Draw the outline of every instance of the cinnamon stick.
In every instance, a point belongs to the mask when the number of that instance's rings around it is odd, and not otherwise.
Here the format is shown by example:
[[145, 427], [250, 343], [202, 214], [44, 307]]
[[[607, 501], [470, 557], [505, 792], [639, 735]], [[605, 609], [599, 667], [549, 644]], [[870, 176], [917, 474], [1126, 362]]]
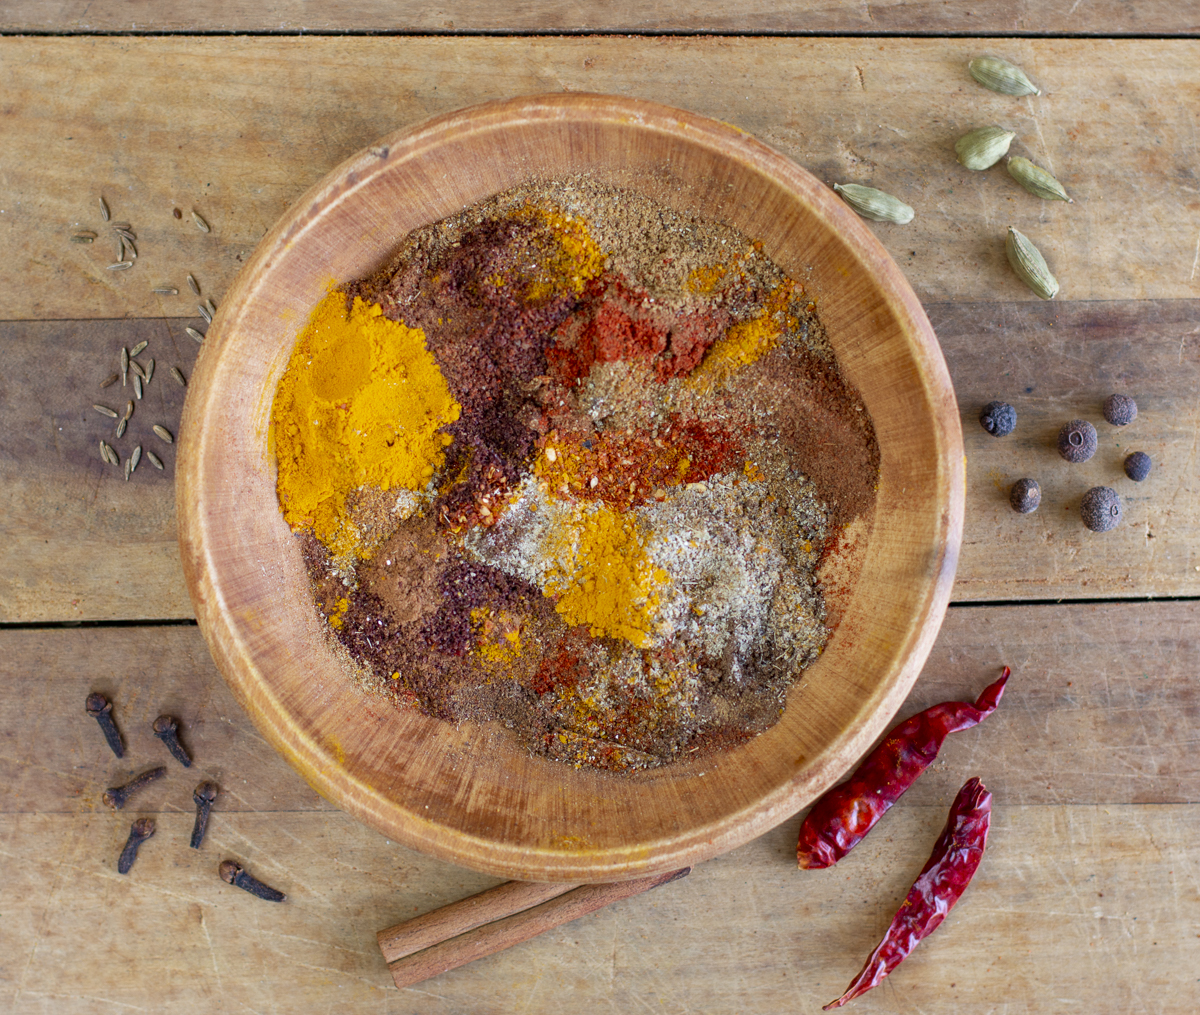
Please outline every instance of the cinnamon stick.
[[379, 944], [398, 988], [403, 988], [488, 955], [494, 954], [608, 905], [686, 876], [691, 868], [624, 882], [577, 886], [511, 882], [378, 933]]
[[481, 926], [539, 905], [579, 887], [575, 884], [551, 884], [511, 881], [379, 932], [377, 938], [380, 949], [389, 965], [411, 954], [428, 948]]

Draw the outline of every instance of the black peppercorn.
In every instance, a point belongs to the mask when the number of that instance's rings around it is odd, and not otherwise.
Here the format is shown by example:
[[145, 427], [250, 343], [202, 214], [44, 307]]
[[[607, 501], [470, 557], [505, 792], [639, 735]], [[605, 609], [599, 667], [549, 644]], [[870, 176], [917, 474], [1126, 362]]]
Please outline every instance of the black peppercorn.
[[1065, 424], [1058, 434], [1057, 445], [1060, 455], [1069, 462], [1080, 463], [1087, 461], [1093, 456], [1097, 448], [1097, 435], [1094, 426], [1085, 420], [1076, 419]]
[[1019, 480], [1012, 486], [1009, 499], [1012, 509], [1020, 513], [1030, 513], [1036, 510], [1040, 504], [1040, 487], [1036, 480], [1029, 478], [1024, 478]]
[[1136, 482], [1142, 482], [1147, 478], [1151, 470], [1152, 461], [1146, 453], [1138, 451], [1128, 455], [1124, 462], [1124, 471], [1129, 478]]
[[1016, 411], [1009, 403], [994, 401], [987, 404], [980, 413], [980, 425], [989, 433], [996, 437], [1001, 437], [1012, 433], [1016, 425]]
[[1114, 426], [1125, 426], [1132, 422], [1137, 416], [1137, 406], [1135, 400], [1127, 395], [1113, 394], [1104, 401], [1102, 409], [1105, 420]]
[[1120, 523], [1122, 516], [1121, 500], [1115, 491], [1107, 487], [1095, 487], [1085, 493], [1081, 502], [1081, 516], [1084, 524], [1090, 531], [1101, 532], [1108, 531], [1116, 527]]

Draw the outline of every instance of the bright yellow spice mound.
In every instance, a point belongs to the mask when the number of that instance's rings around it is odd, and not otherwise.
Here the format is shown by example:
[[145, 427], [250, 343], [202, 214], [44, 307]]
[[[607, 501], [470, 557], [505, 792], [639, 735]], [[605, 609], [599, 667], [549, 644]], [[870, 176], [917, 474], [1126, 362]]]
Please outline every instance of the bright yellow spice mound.
[[436, 361], [426, 348], [424, 333], [382, 317], [381, 308], [356, 298], [347, 315], [345, 294], [334, 291], [318, 304], [299, 339], [277, 389], [271, 425], [278, 466], [277, 491], [284, 517], [293, 529], [309, 526], [335, 557], [365, 552], [346, 507], [347, 496], [360, 487], [419, 490], [444, 463], [444, 448], [452, 439], [438, 432], [442, 426], [459, 418], [461, 408], [452, 397]]
[[649, 560], [633, 519], [603, 505], [578, 515], [578, 526], [572, 526], [556, 556], [557, 570], [547, 578], [546, 593], [559, 596], [555, 608], [568, 625], [587, 625], [593, 637], [625, 638], [637, 647], [645, 647], [653, 634], [653, 616], [659, 602], [654, 589], [669, 581], [669, 575]]
[[775, 348], [782, 334], [798, 327], [798, 320], [788, 312], [788, 303], [802, 291], [789, 280], [774, 289], [770, 294], [762, 311], [754, 318], [731, 325], [723, 336], [711, 347], [698, 367], [687, 379], [692, 387], [708, 392], [725, 384], [744, 367], [754, 362]]
[[551, 242], [543, 260], [524, 294], [527, 300], [536, 303], [563, 292], [580, 295], [588, 281], [600, 275], [607, 257], [592, 237], [584, 219], [541, 206], [527, 205], [517, 213], [519, 217], [538, 222], [547, 232]]

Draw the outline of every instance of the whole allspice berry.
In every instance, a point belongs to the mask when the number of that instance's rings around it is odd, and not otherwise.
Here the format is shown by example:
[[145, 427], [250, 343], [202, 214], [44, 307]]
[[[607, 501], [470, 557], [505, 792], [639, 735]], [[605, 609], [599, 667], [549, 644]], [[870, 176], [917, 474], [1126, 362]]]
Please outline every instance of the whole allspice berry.
[[1080, 463], [1087, 461], [1093, 456], [1097, 448], [1097, 434], [1093, 424], [1084, 420], [1076, 419], [1065, 424], [1058, 434], [1057, 445], [1060, 455], [1069, 462]]
[[1012, 433], [1016, 425], [1016, 411], [1010, 404], [998, 401], [993, 401], [984, 406], [979, 417], [981, 426], [990, 434], [996, 437], [1001, 437]]
[[1125, 426], [1132, 422], [1137, 416], [1137, 406], [1135, 400], [1130, 396], [1118, 394], [1112, 394], [1104, 402], [1102, 408], [1103, 416], [1108, 423], [1117, 426]]
[[1149, 456], [1145, 452], [1137, 451], [1128, 455], [1124, 462], [1124, 470], [1127, 476], [1132, 480], [1139, 483], [1145, 480], [1150, 474], [1152, 462]]
[[1122, 509], [1119, 496], [1113, 489], [1106, 487], [1094, 487], [1085, 493], [1081, 502], [1081, 518], [1088, 529], [1095, 532], [1108, 531], [1118, 526], [1122, 517]]
[[1040, 504], [1041, 494], [1040, 487], [1037, 481], [1031, 478], [1022, 478], [1012, 485], [1009, 498], [1012, 509], [1019, 513], [1030, 513], [1037, 510]]

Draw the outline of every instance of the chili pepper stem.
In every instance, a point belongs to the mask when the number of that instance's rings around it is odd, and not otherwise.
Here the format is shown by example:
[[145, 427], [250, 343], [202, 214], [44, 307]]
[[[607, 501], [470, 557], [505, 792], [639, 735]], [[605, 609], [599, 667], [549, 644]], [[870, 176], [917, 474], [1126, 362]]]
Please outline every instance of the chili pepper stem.
[[1006, 665], [999, 679], [984, 689], [975, 702], [943, 702], [917, 714], [893, 728], [879, 745], [868, 755], [849, 779], [828, 792], [815, 803], [802, 823], [797, 846], [798, 866], [804, 869], [822, 869], [831, 866], [851, 851], [936, 758], [945, 738], [951, 733], [968, 729], [978, 724], [998, 707], [1011, 671]]

